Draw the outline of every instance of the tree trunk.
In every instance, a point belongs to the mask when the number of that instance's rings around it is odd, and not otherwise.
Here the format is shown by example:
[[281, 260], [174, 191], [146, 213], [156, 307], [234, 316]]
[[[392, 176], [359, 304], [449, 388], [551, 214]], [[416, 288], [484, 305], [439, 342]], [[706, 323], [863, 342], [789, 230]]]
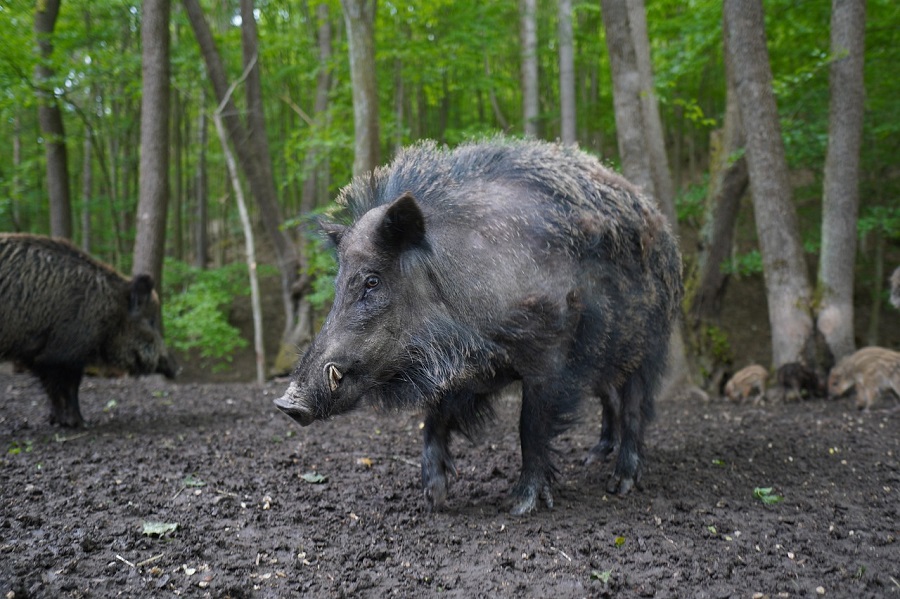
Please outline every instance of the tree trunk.
[[655, 199], [650, 158], [646, 138], [643, 132], [643, 121], [640, 94], [640, 75], [638, 71], [636, 54], [629, 25], [627, 7], [623, 0], [601, 0], [601, 9], [612, 74], [614, 109], [619, 153], [625, 177]]
[[170, 0], [145, 0], [142, 5], [141, 37], [142, 43], [142, 86], [139, 183], [139, 196], [132, 273], [137, 274], [144, 273], [152, 275], [158, 290], [161, 286], [166, 232], [166, 216], [169, 191], [168, 165], [169, 149], [169, 55], [170, 49], [169, 30]]
[[[329, 10], [327, 3], [322, 3], [317, 7], [318, 33], [317, 31], [319, 68], [317, 76], [313, 118], [317, 127], [324, 127], [328, 102], [329, 93], [332, 83], [331, 63], [332, 59], [332, 31]], [[319, 171], [323, 169], [319, 165], [322, 160], [316, 148], [310, 148], [304, 161], [304, 172], [306, 176], [302, 190], [300, 212], [305, 214], [312, 210], [319, 202], [319, 183], [322, 178]]]
[[376, 0], [341, 0], [348, 36], [351, 78], [353, 95], [355, 145], [353, 171], [354, 176], [360, 176], [374, 169], [380, 163], [380, 144], [378, 100], [374, 54], [374, 26], [376, 7]]
[[92, 231], [91, 220], [93, 187], [92, 164], [92, 147], [90, 138], [86, 136], [83, 143], [82, 184], [81, 234], [81, 247], [86, 253], [91, 253], [91, 235]]
[[[202, 53], [218, 102], [227, 101], [222, 114], [222, 119], [235, 150], [238, 162], [247, 179], [252, 195], [258, 203], [267, 235], [274, 245], [281, 277], [283, 303], [285, 310], [285, 329], [281, 339], [287, 338], [292, 330], [295, 317], [294, 286], [298, 278], [299, 259], [296, 248], [291, 240], [280, 227], [281, 220], [278, 208], [277, 194], [272, 173], [270, 156], [256, 151], [251, 135], [239, 117], [239, 113], [232, 99], [226, 97], [228, 87], [226, 73], [205, 18], [197, 0], [182, 0]], [[244, 19], [243, 27], [253, 27], [252, 35], [255, 40], [255, 19]], [[247, 44], [248, 38], [242, 37]], [[268, 166], [260, 165], [267, 162]]]
[[859, 194], [859, 169], [864, 110], [864, 84], [863, 75], [865, 20], [865, 0], [832, 0], [831, 47], [829, 133], [824, 176], [822, 238], [818, 281], [821, 299], [816, 323], [835, 361], [855, 351], [853, 297]]
[[757, 234], [762, 255], [772, 341], [772, 358], [775, 369], [795, 362], [810, 368], [816, 367], [814, 329], [811, 314], [811, 291], [799, 235], [797, 216], [793, 203], [767, 51], [761, 0], [724, 0], [724, 14], [729, 44], [741, 114], [747, 136], [747, 157]]
[[526, 136], [539, 137], [540, 133], [537, 43], [537, 24], [536, 20], [537, 6], [536, 0], [520, 0], [519, 5], [520, 18], [521, 58], [521, 67], [524, 131]]
[[206, 151], [208, 140], [208, 130], [206, 106], [206, 88], [201, 85], [201, 96], [198, 120], [198, 153], [194, 183], [194, 189], [196, 205], [196, 212], [194, 226], [194, 266], [201, 269], [206, 269], [209, 262], [208, 223], [208, 181]]
[[35, 11], [34, 31], [40, 55], [35, 72], [35, 85], [38, 104], [39, 121], [45, 149], [50, 215], [50, 232], [52, 236], [70, 239], [72, 235], [72, 218], [65, 131], [61, 112], [54, 92], [52, 79], [55, 73], [50, 65], [53, 50], [52, 37], [60, 7], [60, 0], [45, 0], [37, 3]]
[[735, 223], [737, 219], [741, 200], [749, 185], [747, 163], [744, 154], [745, 138], [728, 50], [729, 41], [727, 35], [723, 39], [727, 88], [726, 95], [726, 109], [723, 128], [711, 135], [709, 188], [706, 199], [705, 215], [698, 256], [698, 281], [695, 294], [692, 298], [690, 311], [693, 327], [696, 331], [703, 323], [718, 323], [723, 298], [728, 279], [722, 268], [732, 249]]
[[628, 24], [634, 49], [639, 79], [639, 95], [643, 127], [653, 183], [653, 194], [658, 204], [669, 221], [673, 231], [678, 234], [678, 225], [674, 202], [675, 191], [666, 150], [665, 139], [655, 90], [644, 2], [643, 0], [627, 0], [628, 12]]
[[559, 0], [559, 20], [558, 33], [559, 37], [560, 103], [560, 124], [561, 140], [563, 144], [573, 145], [577, 144], [577, 127], [575, 92], [574, 48], [572, 18], [572, 5], [571, 0]]

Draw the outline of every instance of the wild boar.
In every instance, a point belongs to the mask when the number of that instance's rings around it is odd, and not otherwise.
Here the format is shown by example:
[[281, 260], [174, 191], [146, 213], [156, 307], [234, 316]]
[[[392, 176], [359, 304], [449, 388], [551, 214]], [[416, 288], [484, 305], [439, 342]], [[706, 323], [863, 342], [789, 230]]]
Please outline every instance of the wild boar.
[[339, 264], [333, 306], [319, 334], [297, 364], [289, 388], [275, 404], [303, 426], [356, 408], [363, 400], [389, 408], [417, 407], [425, 415], [422, 475], [425, 498], [435, 510], [444, 504], [448, 487], [447, 474], [455, 471], [449, 447], [452, 432], [473, 433], [490, 413], [491, 396], [514, 381], [522, 381], [520, 432], [522, 468], [512, 494], [515, 515], [553, 504], [552, 439], [573, 421], [583, 396], [599, 396], [604, 404], [601, 435], [595, 454], [620, 448], [609, 490], [624, 494], [639, 480], [643, 470], [643, 437], [666, 364], [667, 344], [682, 296], [680, 251], [664, 217], [635, 187], [581, 150], [556, 144], [495, 138], [446, 150], [425, 142], [402, 151], [391, 164], [350, 182], [337, 199], [350, 210], [351, 224], [321, 223], [337, 250]]
[[818, 374], [812, 369], [800, 362], [786, 363], [777, 369], [776, 377], [781, 398], [785, 401], [798, 401], [815, 397], [822, 397], [825, 391], [822, 381]]
[[830, 398], [838, 398], [853, 390], [855, 391], [857, 408], [868, 410], [880, 395], [891, 390], [900, 399], [900, 352], [873, 346], [861, 349], [839, 361], [829, 374], [828, 381], [828, 394]]
[[79, 404], [78, 390], [86, 365], [105, 365], [133, 374], [161, 373], [169, 377], [175, 377], [176, 365], [168, 353], [160, 333], [160, 304], [150, 276], [139, 275], [130, 280], [63, 240], [27, 234], [0, 234], [0, 360], [14, 360], [36, 375], [49, 397], [51, 423], [77, 428], [84, 423]]
[[730, 378], [725, 387], [725, 394], [727, 398], [733, 402], [739, 403], [749, 400], [755, 401], [765, 396], [768, 376], [768, 372], [766, 368], [758, 364], [754, 364], [743, 368]]

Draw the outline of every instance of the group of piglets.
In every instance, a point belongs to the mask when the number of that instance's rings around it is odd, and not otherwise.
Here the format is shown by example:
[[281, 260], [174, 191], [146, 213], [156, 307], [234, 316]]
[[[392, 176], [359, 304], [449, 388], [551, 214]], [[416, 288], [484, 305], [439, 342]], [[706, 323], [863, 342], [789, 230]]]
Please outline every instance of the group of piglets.
[[[775, 400], [801, 399], [806, 396], [820, 397], [826, 393], [830, 400], [854, 394], [857, 408], [867, 410], [880, 400], [892, 396], [895, 400], [900, 398], [900, 352], [871, 345], [842, 358], [829, 372], [824, 386], [816, 375], [805, 369], [783, 368], [778, 371], [777, 386], [767, 388], [769, 373], [765, 367], [755, 364], [743, 368], [730, 378], [725, 387], [724, 394], [730, 400], [738, 403], [748, 401], [756, 403], [764, 399]], [[791, 372], [803, 371], [801, 376], [792, 376]]]

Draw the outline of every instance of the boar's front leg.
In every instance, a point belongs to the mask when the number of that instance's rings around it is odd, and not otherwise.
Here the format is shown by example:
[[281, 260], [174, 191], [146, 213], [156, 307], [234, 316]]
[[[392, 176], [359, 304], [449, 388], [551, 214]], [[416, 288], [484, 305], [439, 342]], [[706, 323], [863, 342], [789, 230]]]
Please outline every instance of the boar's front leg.
[[445, 503], [448, 491], [447, 471], [455, 476], [457, 472], [450, 453], [449, 444], [450, 436], [453, 428], [452, 421], [439, 407], [435, 407], [426, 415], [423, 434], [424, 444], [422, 459], [422, 481], [425, 498], [432, 510], [440, 510]]
[[512, 492], [514, 504], [511, 513], [515, 515], [522, 515], [537, 509], [539, 500], [549, 508], [553, 507], [552, 487], [556, 473], [551, 459], [552, 453], [551, 440], [567, 426], [576, 407], [579, 397], [577, 389], [570, 389], [559, 379], [537, 378], [523, 380], [523, 393], [520, 420], [520, 440], [522, 456], [522, 469], [519, 480]]
[[51, 404], [50, 423], [68, 427], [77, 428], [83, 425], [84, 421], [80, 411], [78, 393], [83, 372], [83, 368], [57, 365], [32, 366], [32, 370], [39, 379], [47, 394]]

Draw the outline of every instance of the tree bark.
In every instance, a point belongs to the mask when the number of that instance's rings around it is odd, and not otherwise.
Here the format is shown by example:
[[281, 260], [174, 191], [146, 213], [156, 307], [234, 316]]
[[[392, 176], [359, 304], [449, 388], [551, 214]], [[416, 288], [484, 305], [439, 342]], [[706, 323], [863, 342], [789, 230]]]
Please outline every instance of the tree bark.
[[37, 92], [39, 121], [45, 149], [50, 215], [50, 232], [52, 236], [72, 239], [72, 217], [65, 130], [61, 112], [54, 92], [52, 79], [55, 74], [50, 64], [53, 51], [52, 37], [60, 7], [60, 0], [45, 0], [37, 3], [35, 11], [34, 31], [39, 54], [38, 64], [35, 70], [35, 85]]
[[559, 0], [558, 6], [559, 12], [559, 19], [558, 32], [559, 40], [560, 129], [562, 144], [573, 145], [577, 144], [577, 122], [575, 92], [574, 45], [572, 19], [572, 5], [571, 0]]
[[649, 40], [647, 29], [644, 0], [627, 0], [627, 14], [628, 24], [634, 49], [639, 80], [639, 97], [641, 110], [642, 130], [646, 139], [646, 144], [653, 183], [653, 195], [672, 226], [673, 231], [677, 234], [678, 225], [674, 202], [675, 198], [675, 191], [666, 150], [665, 139], [655, 90]]
[[374, 53], [374, 26], [376, 7], [376, 0], [341, 0], [348, 36], [353, 97], [355, 144], [353, 172], [354, 176], [360, 176], [374, 169], [380, 163], [380, 135], [379, 131], [378, 94]]
[[[313, 118], [317, 127], [324, 127], [328, 102], [329, 93], [332, 82], [331, 64], [333, 52], [332, 47], [332, 30], [329, 9], [327, 3], [320, 3], [317, 9], [318, 30], [317, 32], [319, 68], [317, 76]], [[300, 211], [305, 214], [315, 208], [319, 201], [320, 182], [321, 158], [316, 148], [310, 148], [304, 161], [304, 172], [306, 176], [302, 190]]]
[[749, 185], [747, 162], [743, 152], [745, 145], [745, 136], [741, 119], [728, 47], [729, 40], [726, 34], [723, 40], [726, 77], [726, 110], [722, 129], [711, 134], [710, 167], [710, 177], [706, 201], [705, 216], [698, 256], [698, 283], [691, 304], [690, 313], [695, 331], [703, 323], [717, 323], [728, 278], [721, 268], [732, 250], [735, 223], [739, 212], [740, 202]]
[[169, 154], [169, 93], [170, 49], [169, 28], [170, 0], [145, 0], [142, 5], [141, 37], [142, 43], [142, 91], [140, 144], [139, 193], [132, 274], [151, 274], [159, 290], [162, 282], [162, 270], [165, 244], [166, 218], [169, 190], [168, 162]]
[[865, 0], [832, 0], [829, 134], [824, 174], [822, 240], [818, 278], [820, 302], [816, 323], [835, 361], [855, 351], [853, 296], [859, 197], [859, 172], [864, 110], [864, 70]]
[[601, 0], [601, 10], [612, 74], [614, 109], [619, 152], [624, 176], [656, 200], [647, 141], [643, 131], [643, 121], [640, 94], [640, 78], [635, 50], [629, 24], [627, 6], [623, 0]]
[[[295, 317], [294, 285], [298, 279], [299, 257], [292, 241], [281, 228], [281, 218], [271, 166], [271, 156], [257, 152], [251, 139], [251, 132], [245, 127], [231, 98], [226, 97], [228, 86], [225, 70], [211, 33], [197, 0], [182, 0], [202, 53], [218, 102], [226, 101], [222, 114], [223, 123], [234, 147], [238, 162], [247, 179], [252, 194], [258, 203], [267, 235], [274, 245], [282, 284], [282, 297], [285, 310], [285, 327], [282, 339], [287, 338], [293, 328]], [[255, 35], [255, 20], [250, 23], [245, 22], [242, 27], [252, 27]], [[264, 161], [270, 166], [261, 166]]]
[[814, 330], [811, 313], [811, 291], [799, 235], [797, 215], [794, 207], [774, 93], [767, 49], [761, 0], [724, 0], [724, 14], [727, 33], [733, 43], [729, 44], [741, 114], [747, 136], [747, 157], [757, 234], [762, 255], [772, 341], [772, 358], [775, 369], [795, 362], [810, 368], [816, 366]]
[[537, 6], [536, 0], [520, 0], [519, 5], [520, 18], [521, 58], [521, 68], [524, 130], [525, 136], [540, 137], [538, 72], [537, 51], [537, 24], [536, 20]]
[[197, 158], [196, 171], [194, 177], [194, 188], [196, 207], [194, 226], [194, 266], [202, 270], [207, 268], [209, 262], [208, 235], [208, 181], [206, 148], [208, 141], [208, 130], [206, 106], [206, 89], [202, 87], [197, 129], [199, 154]]

